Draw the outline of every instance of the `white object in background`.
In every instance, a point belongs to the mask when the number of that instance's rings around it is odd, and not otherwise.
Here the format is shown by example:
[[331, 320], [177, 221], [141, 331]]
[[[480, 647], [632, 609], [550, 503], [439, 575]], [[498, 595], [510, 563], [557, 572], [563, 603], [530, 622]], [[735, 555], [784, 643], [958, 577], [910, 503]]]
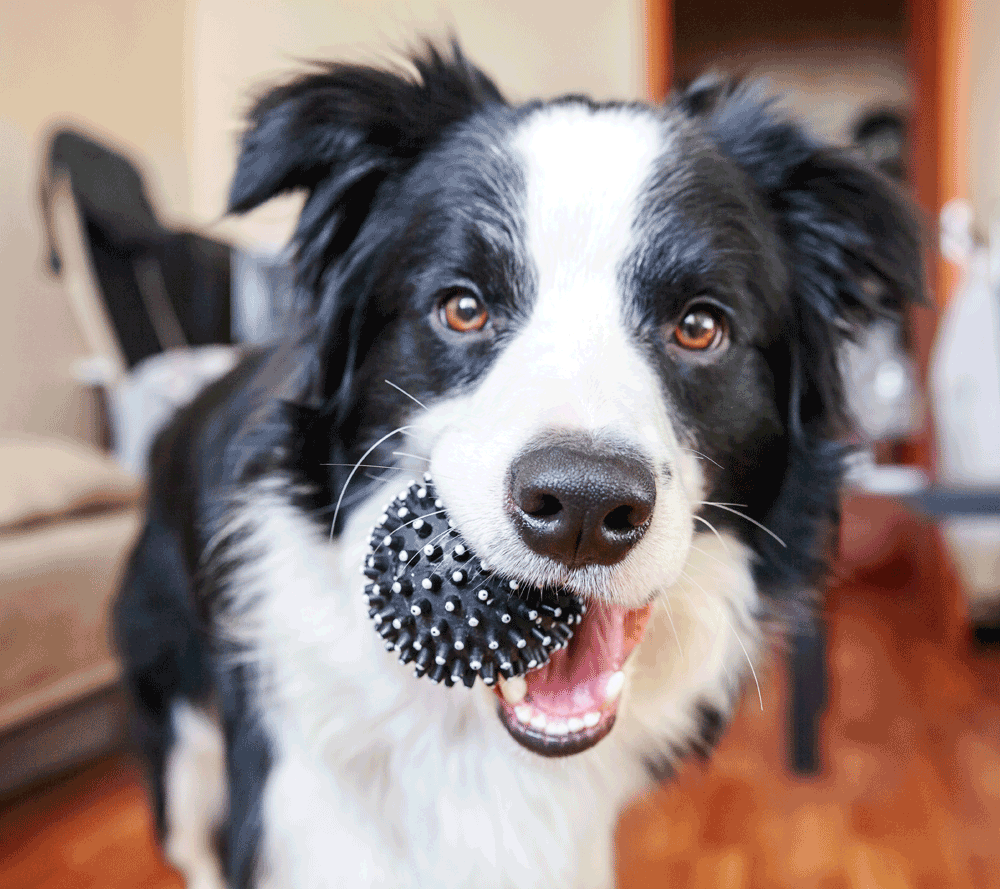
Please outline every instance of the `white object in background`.
[[870, 450], [857, 450], [847, 457], [845, 469], [845, 483], [857, 491], [872, 495], [890, 497], [905, 497], [914, 495], [927, 488], [928, 480], [926, 473], [918, 467], [903, 465], [877, 465]]
[[[965, 267], [964, 281], [951, 299], [940, 322], [931, 355], [928, 384], [935, 413], [938, 457], [937, 473], [940, 486], [974, 489], [1000, 486], [1000, 286], [998, 258], [985, 248], [969, 248], [971, 237], [962, 237], [959, 231], [944, 232], [947, 225], [956, 227], [963, 214], [957, 208], [948, 219], [942, 211], [942, 248], [947, 239], [951, 255]], [[1000, 516], [953, 516], [942, 521], [944, 537], [969, 599], [972, 620], [992, 618], [1000, 598]], [[1000, 240], [996, 240], [994, 250], [1000, 253]]]
[[139, 476], [145, 477], [150, 446], [158, 433], [179, 409], [191, 401], [203, 388], [229, 371], [240, 357], [241, 349], [231, 346], [202, 346], [174, 350], [150, 356], [137, 364], [131, 371], [117, 378], [107, 389], [108, 403], [115, 456], [119, 463]]
[[234, 246], [231, 255], [231, 296], [233, 337], [236, 342], [250, 344], [264, 344], [273, 341], [284, 331], [294, 301], [294, 275], [291, 250], [287, 248], [270, 252]]
[[1000, 295], [990, 277], [990, 259], [985, 248], [974, 251], [966, 270], [964, 281], [949, 303], [940, 322], [930, 358], [929, 387], [934, 409], [938, 442], [938, 483], [946, 486], [975, 487], [1000, 485]]
[[848, 407], [857, 429], [868, 442], [904, 437], [916, 431], [922, 424], [923, 406], [916, 380], [916, 373], [911, 359], [901, 346], [899, 323], [886, 320], [873, 324], [862, 333], [857, 342], [847, 342], [841, 351], [841, 361], [846, 383]]

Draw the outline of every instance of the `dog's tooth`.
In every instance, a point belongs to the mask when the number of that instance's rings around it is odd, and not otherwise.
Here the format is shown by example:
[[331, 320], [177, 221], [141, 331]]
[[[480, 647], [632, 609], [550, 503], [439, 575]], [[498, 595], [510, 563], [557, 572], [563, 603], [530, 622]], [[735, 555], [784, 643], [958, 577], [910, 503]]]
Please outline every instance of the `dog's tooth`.
[[564, 736], [568, 734], [569, 730], [566, 722], [561, 720], [557, 720], [548, 723], [545, 728], [545, 732], [547, 735], [558, 736]]
[[519, 705], [525, 699], [527, 692], [527, 684], [523, 677], [517, 677], [507, 680], [501, 680], [501, 691], [505, 700], [512, 706]]
[[567, 721], [567, 725], [569, 732], [574, 733], [581, 731], [585, 725], [582, 719], [576, 717], [572, 717]]
[[529, 724], [534, 714], [533, 709], [528, 705], [521, 705], [516, 707], [515, 708], [515, 714], [518, 720], [523, 724]]
[[530, 726], [538, 730], [544, 730], [547, 724], [547, 719], [545, 715], [541, 713], [535, 713], [530, 720]]
[[600, 713], [596, 712], [587, 712], [583, 718], [583, 723], [585, 727], [590, 728], [595, 727], [600, 720]]
[[616, 700], [620, 694], [624, 685], [625, 679], [625, 674], [621, 671], [617, 671], [610, 676], [607, 682], [605, 693], [605, 701], [612, 702]]

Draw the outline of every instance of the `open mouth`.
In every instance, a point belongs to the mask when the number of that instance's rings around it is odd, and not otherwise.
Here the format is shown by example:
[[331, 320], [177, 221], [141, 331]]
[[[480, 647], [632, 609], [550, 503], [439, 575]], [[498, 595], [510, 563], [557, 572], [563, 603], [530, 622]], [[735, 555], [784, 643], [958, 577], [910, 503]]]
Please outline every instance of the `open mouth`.
[[363, 591], [368, 612], [388, 651], [397, 652], [402, 663], [414, 663], [414, 674], [451, 687], [459, 683], [471, 688], [479, 678], [497, 693], [499, 717], [513, 738], [531, 751], [546, 756], [565, 756], [588, 749], [607, 735], [613, 727], [626, 680], [624, 665], [642, 638], [652, 606], [628, 609], [598, 600], [585, 603], [567, 589], [529, 587], [497, 574], [470, 550], [436, 496], [430, 475], [425, 473], [423, 485], [412, 482], [389, 505], [372, 532], [362, 573], [370, 580]]
[[545, 756], [567, 756], [589, 749], [605, 737], [614, 725], [625, 680], [623, 666], [642, 638], [652, 606], [630, 609], [599, 602], [591, 602], [567, 647], [553, 653], [547, 665], [523, 676], [501, 681], [495, 690], [499, 700], [498, 715], [513, 738], [532, 752]]

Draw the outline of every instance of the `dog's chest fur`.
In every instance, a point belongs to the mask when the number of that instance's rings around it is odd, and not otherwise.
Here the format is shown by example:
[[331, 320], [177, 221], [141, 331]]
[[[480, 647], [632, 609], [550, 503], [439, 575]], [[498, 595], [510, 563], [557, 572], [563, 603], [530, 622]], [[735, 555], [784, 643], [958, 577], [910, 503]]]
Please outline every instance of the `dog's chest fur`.
[[[705, 543], [706, 559], [691, 568], [690, 585], [678, 585], [667, 608], [658, 612], [635, 661], [628, 709], [609, 740], [570, 760], [543, 760], [512, 742], [495, 715], [495, 697], [481, 687], [451, 690], [417, 681], [385, 651], [364, 610], [359, 574], [370, 526], [399, 483], [379, 491], [352, 518], [339, 543], [331, 543], [288, 502], [286, 485], [277, 480], [258, 486], [234, 513], [231, 527], [248, 557], [230, 580], [231, 607], [221, 629], [253, 665], [255, 702], [271, 746], [272, 766], [263, 792], [260, 885], [308, 887], [339, 886], [460, 887], [605, 887], [613, 884], [611, 839], [623, 803], [651, 781], [647, 750], [670, 738], [680, 749], [698, 728], [692, 725], [693, 700], [727, 713], [734, 690], [725, 678], [739, 675], [742, 658], [758, 653], [759, 640], [752, 616], [754, 587], [737, 541]], [[734, 607], [741, 620], [727, 626], [716, 609]], [[679, 632], [688, 643], [682, 655]]]

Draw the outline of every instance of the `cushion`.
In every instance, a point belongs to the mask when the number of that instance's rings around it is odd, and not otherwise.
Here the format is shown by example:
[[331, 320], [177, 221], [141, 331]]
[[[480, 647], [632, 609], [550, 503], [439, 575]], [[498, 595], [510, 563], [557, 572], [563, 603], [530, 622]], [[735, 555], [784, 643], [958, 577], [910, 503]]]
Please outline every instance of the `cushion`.
[[112, 460], [87, 445], [73, 441], [18, 433], [0, 432], [0, 533], [25, 529], [33, 525], [83, 513], [126, 507], [135, 504], [141, 496], [141, 486], [134, 476], [123, 469]]

